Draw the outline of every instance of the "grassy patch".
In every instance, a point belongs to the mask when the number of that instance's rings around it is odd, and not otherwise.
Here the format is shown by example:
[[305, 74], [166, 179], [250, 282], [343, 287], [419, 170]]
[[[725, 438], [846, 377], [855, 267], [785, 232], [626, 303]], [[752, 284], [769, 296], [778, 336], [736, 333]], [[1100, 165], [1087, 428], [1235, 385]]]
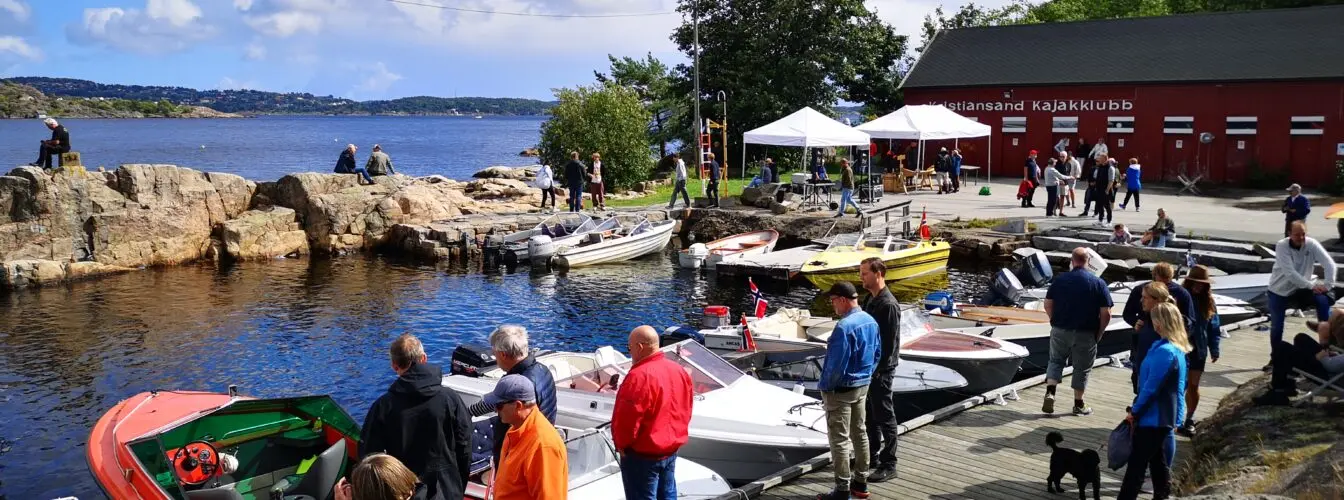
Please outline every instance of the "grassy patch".
[[[638, 198], [617, 200], [612, 198], [607, 200], [607, 207], [631, 207], [666, 206], [672, 194], [674, 185], [668, 185], [660, 186], [651, 194]], [[720, 182], [721, 197], [735, 196], [741, 193], [742, 189], [750, 183], [749, 179], [730, 179], [725, 182]], [[693, 199], [700, 196], [701, 182], [692, 178], [687, 185], [687, 189]], [[586, 199], [591, 196], [585, 194]]]
[[1329, 449], [1333, 445], [1330, 443], [1323, 443], [1280, 451], [1265, 450], [1261, 444], [1260, 461], [1269, 468], [1264, 477], [1247, 488], [1247, 493], [1271, 493], [1279, 484], [1286, 473], [1298, 465]]

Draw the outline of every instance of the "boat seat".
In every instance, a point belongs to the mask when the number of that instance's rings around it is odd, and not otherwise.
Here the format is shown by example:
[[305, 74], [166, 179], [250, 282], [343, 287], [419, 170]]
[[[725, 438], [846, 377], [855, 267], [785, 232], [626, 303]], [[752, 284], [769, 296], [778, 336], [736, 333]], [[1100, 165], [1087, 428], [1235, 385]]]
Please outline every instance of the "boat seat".
[[551, 229], [543, 224], [540, 229], [539, 234], [542, 235], [554, 238], [556, 236]]
[[557, 223], [553, 231], [555, 237], [562, 237], [570, 234], [563, 225], [564, 224]]
[[187, 500], [244, 500], [242, 494], [235, 489], [232, 484], [227, 486], [188, 491], [184, 494]]
[[271, 491], [282, 490], [284, 500], [325, 500], [330, 496], [344, 468], [347, 457], [345, 439], [340, 439], [320, 454], [300, 480], [297, 486], [290, 488], [287, 481], [281, 480]]
[[490, 468], [493, 451], [494, 437], [493, 423], [494, 418], [473, 422], [473, 429], [471, 443], [471, 457], [472, 461], [469, 467], [469, 473], [473, 475], [481, 473]]

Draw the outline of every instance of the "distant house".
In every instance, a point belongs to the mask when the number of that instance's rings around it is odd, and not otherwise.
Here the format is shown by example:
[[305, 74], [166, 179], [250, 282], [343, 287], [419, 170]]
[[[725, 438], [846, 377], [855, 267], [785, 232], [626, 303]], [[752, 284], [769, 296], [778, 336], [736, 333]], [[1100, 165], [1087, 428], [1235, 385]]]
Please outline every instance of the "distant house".
[[1334, 162], [1344, 157], [1344, 5], [1332, 6], [961, 29], [939, 31], [901, 84], [906, 104], [939, 104], [993, 127], [990, 138], [959, 141], [968, 164], [982, 165], [991, 158], [995, 172], [1019, 172], [1028, 150], [1051, 151], [1060, 140], [1067, 140], [1074, 151], [1080, 135], [1091, 145], [1104, 136], [1112, 157], [1140, 159], [1147, 179], [1174, 179], [1179, 172], [1207, 169], [1208, 181], [1241, 182], [1259, 170], [1284, 173], [1291, 181], [1313, 186], [1334, 181]]

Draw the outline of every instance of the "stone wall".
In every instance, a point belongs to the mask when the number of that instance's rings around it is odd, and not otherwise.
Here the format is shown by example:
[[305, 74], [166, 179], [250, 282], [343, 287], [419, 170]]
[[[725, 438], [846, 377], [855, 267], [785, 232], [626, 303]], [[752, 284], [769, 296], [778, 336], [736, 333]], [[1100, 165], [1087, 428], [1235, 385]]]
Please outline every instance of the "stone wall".
[[45, 172], [35, 167], [20, 167], [0, 177], [0, 289], [38, 286], [149, 266], [175, 265], [202, 259], [258, 259], [310, 253], [327, 255], [366, 250], [385, 243], [392, 227], [398, 224], [426, 224], [467, 214], [526, 212], [539, 204], [540, 192], [520, 180], [491, 178], [460, 182], [437, 176], [414, 178], [399, 175], [378, 177], [373, 185], [360, 185], [355, 175], [304, 173], [288, 175], [274, 182], [254, 183], [232, 174], [208, 173], [170, 165], [123, 165], [114, 171], [81, 173]]

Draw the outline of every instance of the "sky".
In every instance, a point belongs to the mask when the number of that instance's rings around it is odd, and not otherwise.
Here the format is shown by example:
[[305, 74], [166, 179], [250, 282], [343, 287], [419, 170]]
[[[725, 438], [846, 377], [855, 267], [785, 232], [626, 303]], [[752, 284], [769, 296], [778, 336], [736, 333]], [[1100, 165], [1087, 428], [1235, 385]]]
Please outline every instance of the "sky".
[[[592, 83], [594, 69], [608, 68], [607, 55], [642, 57], [647, 52], [672, 65], [685, 60], [668, 37], [683, 18], [674, 12], [676, 0], [407, 0], [408, 4], [385, 0], [0, 0], [0, 77], [35, 76], [78, 78], [104, 83], [181, 86], [200, 89], [251, 89], [282, 92], [305, 92], [363, 100], [425, 95], [448, 97], [457, 96], [552, 98], [552, 88]], [[917, 42], [923, 17], [940, 4], [940, 0], [866, 0], [884, 20]], [[587, 15], [663, 13], [636, 17], [581, 18], [505, 15], [500, 13]], [[1006, 4], [1009, 0], [976, 1], [987, 8]], [[433, 5], [495, 12], [483, 13], [437, 8]], [[948, 2], [944, 10], [954, 10], [961, 0]]]

